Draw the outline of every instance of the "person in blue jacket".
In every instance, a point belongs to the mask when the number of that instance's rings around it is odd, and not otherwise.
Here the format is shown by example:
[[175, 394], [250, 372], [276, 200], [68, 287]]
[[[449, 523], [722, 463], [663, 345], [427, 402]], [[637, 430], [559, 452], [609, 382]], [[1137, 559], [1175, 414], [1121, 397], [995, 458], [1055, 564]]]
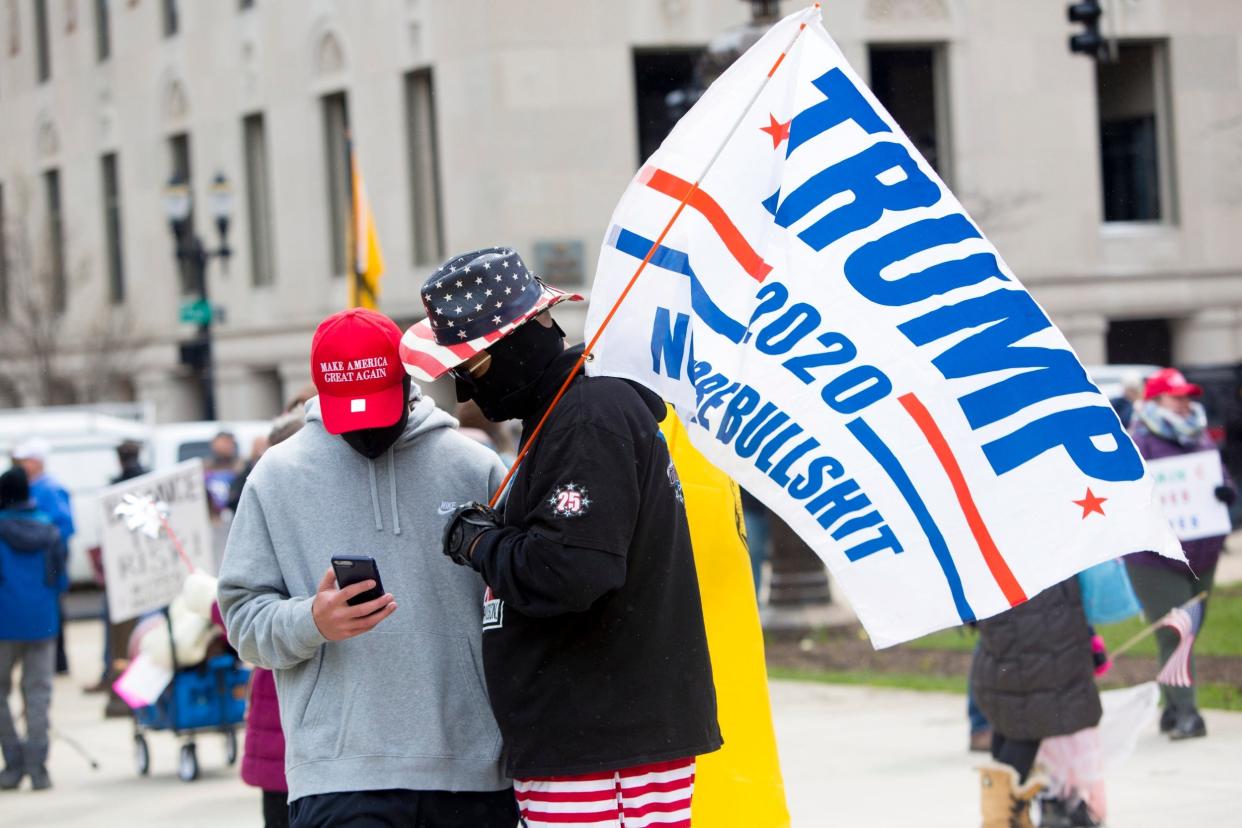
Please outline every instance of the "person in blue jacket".
[[[22, 467], [14, 467], [0, 475], [0, 608], [0, 722], [0, 743], [6, 768], [0, 773], [0, 790], [14, 790], [28, 774], [34, 790], [47, 789], [51, 784], [46, 765], [49, 747], [49, 712], [53, 680], [56, 641], [60, 626], [59, 597], [67, 589], [66, 548], [55, 525], [33, 502], [28, 478]], [[14, 667], [20, 662], [22, 666], [21, 688], [25, 710], [25, 740], [20, 739], [8, 704]]]
[[[72, 514], [70, 495], [61, 483], [45, 471], [45, 464], [51, 448], [45, 439], [34, 437], [24, 441], [16, 447], [12, 454], [14, 462], [25, 471], [30, 484], [31, 495], [36, 505], [56, 526], [67, 550], [71, 539], [76, 531]], [[62, 630], [57, 636], [55, 655], [55, 670], [57, 674], [68, 674], [69, 669]], [[63, 622], [63, 609], [60, 615]]]

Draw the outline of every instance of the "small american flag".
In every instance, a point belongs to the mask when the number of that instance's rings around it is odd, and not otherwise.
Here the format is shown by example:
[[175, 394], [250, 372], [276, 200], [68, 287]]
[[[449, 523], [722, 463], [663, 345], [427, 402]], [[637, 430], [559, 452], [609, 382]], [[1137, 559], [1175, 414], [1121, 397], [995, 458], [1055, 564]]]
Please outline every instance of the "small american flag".
[[1181, 639], [1178, 645], [1161, 670], [1157, 677], [1158, 682], [1167, 686], [1188, 687], [1193, 684], [1190, 672], [1190, 661], [1193, 644], [1202, 622], [1204, 611], [1202, 601], [1196, 597], [1187, 609], [1185, 605], [1173, 608], [1161, 621], [1159, 625], [1177, 631]]

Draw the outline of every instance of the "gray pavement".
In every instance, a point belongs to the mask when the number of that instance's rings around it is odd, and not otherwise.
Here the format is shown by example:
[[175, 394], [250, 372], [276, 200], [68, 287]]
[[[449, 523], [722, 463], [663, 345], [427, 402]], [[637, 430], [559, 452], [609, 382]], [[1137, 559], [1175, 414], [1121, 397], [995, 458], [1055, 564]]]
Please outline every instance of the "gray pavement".
[[[979, 760], [965, 752], [966, 728], [962, 696], [774, 681], [772, 697], [789, 802], [795, 828], [882, 826], [963, 828], [977, 824], [977, 780], [971, 769]], [[79, 688], [97, 678], [101, 630], [97, 622], [78, 622], [69, 626], [69, 648], [74, 675], [56, 679], [53, 725], [92, 754], [101, 766], [94, 772], [65, 740], [54, 740], [50, 768], [56, 788], [38, 795], [27, 790], [0, 794], [0, 826], [226, 826], [238, 828], [261, 825], [259, 792], [240, 783], [235, 769], [225, 767], [223, 738], [204, 736], [198, 746], [202, 778], [187, 785], [176, 778], [177, 744], [169, 733], [151, 734], [152, 769], [150, 777], [138, 778], [133, 767], [129, 722], [102, 719], [102, 697], [82, 694]], [[1208, 828], [1239, 825], [1238, 806], [1242, 793], [1242, 713], [1206, 712], [1210, 738], [1172, 745], [1152, 731], [1144, 736], [1134, 757], [1109, 779], [1110, 825], [1126, 828], [1153, 828], [1180, 825]], [[14, 695], [9, 704], [20, 710], [20, 698]]]

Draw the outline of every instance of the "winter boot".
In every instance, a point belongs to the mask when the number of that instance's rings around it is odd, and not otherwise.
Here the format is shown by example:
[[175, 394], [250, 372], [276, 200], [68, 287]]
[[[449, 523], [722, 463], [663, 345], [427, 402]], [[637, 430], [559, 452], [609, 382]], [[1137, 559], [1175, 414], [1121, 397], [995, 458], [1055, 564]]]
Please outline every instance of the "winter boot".
[[980, 768], [981, 776], [981, 794], [982, 828], [1035, 828], [1030, 817], [1030, 803], [1044, 787], [1043, 780], [1034, 777], [1019, 785], [1016, 771], [1011, 767], [998, 762]]
[[1204, 720], [1198, 710], [1193, 708], [1179, 710], [1174, 723], [1168, 734], [1169, 738], [1173, 740], [1181, 740], [1191, 738], [1200, 738], [1206, 736], [1206, 726]]
[[1171, 705], [1168, 705], [1163, 708], [1159, 722], [1159, 730], [1161, 734], [1166, 734], [1173, 730], [1178, 718], [1178, 709]]
[[5, 768], [0, 774], [0, 790], [13, 790], [19, 787], [25, 774], [23, 752], [20, 744], [4, 744], [2, 748]]
[[32, 790], [37, 791], [45, 790], [49, 789], [52, 785], [46, 766], [42, 764], [28, 766], [28, 773], [31, 779]]
[[1044, 795], [1039, 798], [1040, 828], [1099, 828], [1102, 824], [1094, 816], [1084, 800], [1078, 798], [1075, 803], [1059, 798]]

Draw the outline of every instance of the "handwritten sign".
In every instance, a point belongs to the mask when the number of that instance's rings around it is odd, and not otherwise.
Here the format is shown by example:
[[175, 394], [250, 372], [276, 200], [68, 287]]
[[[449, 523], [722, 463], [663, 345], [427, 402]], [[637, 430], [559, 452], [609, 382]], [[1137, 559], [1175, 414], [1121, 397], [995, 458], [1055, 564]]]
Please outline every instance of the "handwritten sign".
[[117, 623], [166, 606], [177, 595], [188, 572], [166, 531], [154, 536], [131, 530], [116, 510], [127, 494], [153, 498], [168, 505], [168, 521], [190, 560], [197, 568], [215, 574], [202, 463], [196, 459], [179, 464], [166, 471], [147, 474], [106, 489], [99, 496], [104, 571], [107, 589], [110, 621]]
[[1209, 450], [1178, 456], [1148, 461], [1148, 466], [1154, 478], [1156, 496], [1178, 538], [1185, 541], [1230, 534], [1232, 528], [1228, 508], [1215, 497], [1215, 489], [1223, 484], [1223, 472], [1219, 452]]

